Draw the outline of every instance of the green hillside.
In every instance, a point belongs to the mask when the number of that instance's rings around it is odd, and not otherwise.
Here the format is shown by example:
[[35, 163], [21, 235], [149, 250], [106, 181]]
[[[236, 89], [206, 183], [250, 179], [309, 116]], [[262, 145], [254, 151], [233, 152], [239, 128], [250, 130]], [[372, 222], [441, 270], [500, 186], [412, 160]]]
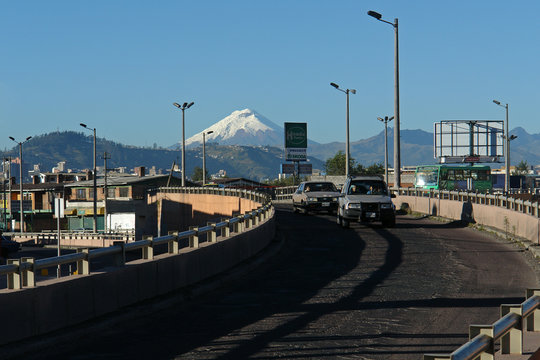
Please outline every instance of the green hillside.
[[[76, 170], [88, 169], [93, 167], [93, 137], [80, 132], [67, 131], [51, 133], [34, 137], [23, 146], [23, 158], [26, 170], [32, 169], [34, 164], [39, 164], [41, 171], [48, 172], [61, 161], [66, 161], [66, 168]], [[277, 177], [280, 165], [283, 161], [283, 152], [281, 148], [271, 147], [242, 146], [207, 144], [206, 149], [207, 168], [210, 174], [225, 170], [228, 177], [243, 177], [255, 180], [272, 179]], [[98, 156], [97, 165], [103, 166], [102, 154], [106, 151], [110, 156], [107, 168], [125, 167], [129, 170], [137, 166], [144, 166], [148, 168], [155, 166], [157, 170], [167, 171], [174, 162], [181, 165], [181, 151], [158, 148], [147, 148], [128, 146], [98, 137], [96, 147]], [[189, 178], [196, 166], [202, 167], [202, 147], [186, 149], [186, 172]], [[18, 145], [9, 150], [2, 153], [3, 157], [19, 157]], [[316, 159], [311, 159], [314, 169], [323, 169], [323, 162]]]

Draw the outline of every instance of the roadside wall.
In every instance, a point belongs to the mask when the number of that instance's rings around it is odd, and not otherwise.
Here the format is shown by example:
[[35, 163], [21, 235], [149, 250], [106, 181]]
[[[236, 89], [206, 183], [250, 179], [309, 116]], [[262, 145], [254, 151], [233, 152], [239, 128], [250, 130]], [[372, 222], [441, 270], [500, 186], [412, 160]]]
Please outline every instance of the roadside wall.
[[158, 227], [156, 235], [161, 236], [166, 235], [170, 231], [183, 231], [188, 230], [190, 226], [204, 225], [208, 222], [219, 222], [221, 218], [229, 218], [233, 216], [246, 214], [244, 213], [255, 209], [262, 204], [253, 200], [242, 198], [235, 196], [226, 196], [214, 194], [170, 193], [171, 192], [158, 192], [156, 195], [149, 197], [149, 205], [154, 203], [157, 204], [157, 221]]
[[228, 238], [219, 238], [217, 243], [202, 243], [199, 249], [187, 248], [176, 255], [165, 254], [157, 256], [154, 260], [140, 260], [128, 263], [124, 267], [111, 269], [108, 271], [68, 277], [42, 282], [36, 287], [19, 290], [0, 290], [0, 315], [3, 323], [0, 329], [0, 345], [71, 326], [105, 315], [131, 305], [171, 292], [221, 273], [244, 260], [254, 256], [271, 242], [275, 234], [275, 220], [273, 215], [258, 226]]
[[524, 238], [536, 244], [540, 244], [540, 220], [533, 216], [516, 211], [494, 206], [434, 198], [398, 195], [393, 201], [397, 208], [401, 208], [402, 204], [406, 203], [411, 210], [422, 213], [456, 220], [473, 221], [478, 224], [491, 227], [499, 230], [513, 237], [517, 237]]

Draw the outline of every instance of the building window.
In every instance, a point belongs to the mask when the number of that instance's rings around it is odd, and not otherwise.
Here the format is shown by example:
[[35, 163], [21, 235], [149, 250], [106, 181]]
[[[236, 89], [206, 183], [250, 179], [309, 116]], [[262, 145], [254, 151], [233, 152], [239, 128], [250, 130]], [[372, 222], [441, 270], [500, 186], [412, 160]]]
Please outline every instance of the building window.
[[129, 196], [129, 188], [127, 187], [122, 187], [120, 188], [119, 189], [119, 197], [124, 198]]
[[76, 192], [76, 198], [79, 199], [86, 199], [86, 189], [77, 189]]
[[115, 188], [107, 188], [107, 197], [110, 198], [115, 198]]

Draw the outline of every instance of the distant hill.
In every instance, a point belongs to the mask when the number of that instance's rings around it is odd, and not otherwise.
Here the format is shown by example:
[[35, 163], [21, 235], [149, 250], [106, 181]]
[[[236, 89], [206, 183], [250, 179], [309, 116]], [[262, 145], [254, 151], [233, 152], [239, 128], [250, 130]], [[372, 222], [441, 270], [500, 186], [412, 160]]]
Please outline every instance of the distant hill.
[[[89, 169], [93, 167], [93, 137], [79, 132], [67, 131], [51, 133], [34, 137], [24, 145], [23, 152], [25, 174], [32, 169], [34, 164], [39, 164], [41, 172], [49, 172], [61, 161], [66, 161], [66, 168], [77, 170]], [[280, 165], [283, 161], [283, 150], [276, 147], [265, 147], [207, 144], [206, 151], [206, 165], [210, 174], [215, 173], [222, 169], [226, 171], [228, 177], [243, 177], [255, 180], [270, 179], [276, 178], [280, 169]], [[104, 151], [111, 155], [108, 161], [108, 168], [125, 167], [129, 170], [137, 166], [155, 167], [165, 173], [171, 166], [174, 160], [179, 167], [181, 163], [181, 153], [180, 149], [147, 148], [128, 146], [101, 138], [97, 138], [97, 166], [102, 167], [104, 163], [102, 157]], [[202, 147], [186, 149], [186, 173], [188, 177], [193, 174], [195, 166], [202, 167]], [[17, 145], [9, 151], [2, 153], [3, 158], [9, 156], [16, 158], [19, 154]], [[322, 169], [324, 163], [318, 159], [310, 158], [314, 169]]]
[[[258, 181], [277, 178], [283, 158], [283, 148], [275, 146], [257, 146], [223, 145], [209, 142], [206, 147], [207, 167], [210, 175], [224, 169], [229, 177], [243, 177]], [[75, 170], [91, 169], [93, 165], [93, 137], [83, 133], [70, 131], [51, 133], [34, 137], [24, 145], [25, 174], [32, 169], [34, 164], [39, 164], [41, 171], [48, 172], [61, 161], [66, 161], [66, 167]], [[137, 166], [144, 166], [148, 168], [155, 166], [158, 172], [166, 173], [174, 161], [180, 166], [181, 162], [181, 152], [178, 148], [173, 149], [137, 147], [125, 145], [104, 139], [97, 138], [98, 167], [103, 167], [102, 155], [105, 151], [112, 157], [108, 161], [108, 168], [125, 167], [129, 170]], [[435, 163], [433, 156], [433, 134], [422, 130], [401, 130], [401, 162], [403, 166]], [[518, 137], [511, 142], [511, 162], [514, 166], [524, 159], [530, 165], [540, 165], [540, 134], [528, 134], [524, 128], [516, 128], [510, 132]], [[359, 163], [366, 166], [384, 162], [384, 131], [375, 136], [351, 142], [351, 156]], [[339, 151], [345, 149], [345, 144], [341, 142], [322, 144], [312, 142], [308, 143], [308, 157], [314, 169], [324, 170], [324, 162]], [[202, 147], [186, 148], [186, 172], [188, 177], [192, 175], [196, 166], [202, 167]], [[393, 129], [389, 128], [388, 134], [389, 166], [393, 164]], [[2, 157], [18, 157], [18, 147], [14, 146], [11, 150], [1, 153]]]
[[[433, 157], [433, 134], [420, 130], [401, 130], [401, 160], [402, 166], [422, 164], [431, 164], [437, 162]], [[351, 141], [350, 146], [351, 156], [359, 163], [363, 165], [368, 166], [374, 163], [384, 163], [385, 142], [384, 141], [384, 130], [377, 135], [366, 139], [355, 141]], [[313, 144], [308, 149], [308, 154], [317, 158], [326, 159], [333, 156], [340, 150], [344, 151], [346, 145], [342, 142], [334, 142], [327, 144]], [[388, 157], [390, 166], [393, 162], [393, 128], [388, 128]]]

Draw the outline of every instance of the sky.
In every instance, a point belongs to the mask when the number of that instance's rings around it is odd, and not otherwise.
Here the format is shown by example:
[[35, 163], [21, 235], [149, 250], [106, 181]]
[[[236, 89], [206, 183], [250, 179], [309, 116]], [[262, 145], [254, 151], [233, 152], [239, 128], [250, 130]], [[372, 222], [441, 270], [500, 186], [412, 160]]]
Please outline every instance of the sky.
[[308, 138], [321, 143], [345, 140], [346, 96], [329, 85], [333, 82], [358, 92], [350, 95], [350, 138], [353, 142], [382, 132], [385, 126], [376, 118], [394, 115], [394, 28], [367, 15], [368, 10], [379, 12], [387, 22], [399, 18], [400, 128], [433, 131], [433, 123], [442, 120], [504, 120], [506, 111], [492, 103], [493, 98], [509, 105], [509, 128], [521, 126], [531, 133], [540, 133], [537, 105], [540, 99], [540, 24], [538, 20], [540, 4], [537, 0], [509, 1], [438, 1], [260, 0], [156, 1], [116, 0], [16, 1], [0, 0], [0, 117], [3, 131], [0, 137], [0, 150], [17, 146], [7, 137], [12, 136], [17, 140], [57, 131], [78, 131], [92, 133], [78, 125], [82, 122], [95, 129], [98, 137], [128, 145], [169, 147], [182, 139], [182, 113], [171, 104], [194, 101], [194, 106], [185, 111], [185, 135], [187, 139], [237, 110], [248, 108], [256, 111], [281, 126], [286, 122], [308, 122]]

